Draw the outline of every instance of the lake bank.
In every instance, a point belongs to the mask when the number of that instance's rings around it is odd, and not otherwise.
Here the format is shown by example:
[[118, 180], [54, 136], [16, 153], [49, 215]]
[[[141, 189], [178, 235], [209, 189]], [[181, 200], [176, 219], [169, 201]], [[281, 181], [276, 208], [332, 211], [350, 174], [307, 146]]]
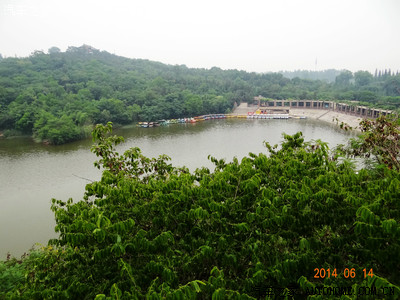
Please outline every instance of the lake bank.
[[346, 114], [341, 113], [337, 111], [326, 110], [320, 109], [301, 109], [298, 108], [290, 110], [290, 115], [310, 118], [323, 121], [330, 123], [337, 123], [339, 126], [341, 122], [348, 124], [354, 129], [358, 130], [359, 123], [362, 121], [362, 117]]
[[[307, 108], [309, 109], [295, 108], [291, 107], [288, 115], [295, 117], [304, 117], [312, 119], [319, 120], [330, 123], [334, 123], [340, 125], [341, 122], [345, 123], [354, 128], [358, 127], [361, 120], [362, 120], [362, 117], [353, 115], [345, 114], [337, 111], [322, 109], [315, 109]], [[256, 105], [252, 106], [248, 106], [247, 103], [241, 103], [233, 112], [233, 114], [242, 115], [247, 115], [248, 112], [254, 112], [259, 108]], [[359, 131], [358, 128], [355, 130]]]

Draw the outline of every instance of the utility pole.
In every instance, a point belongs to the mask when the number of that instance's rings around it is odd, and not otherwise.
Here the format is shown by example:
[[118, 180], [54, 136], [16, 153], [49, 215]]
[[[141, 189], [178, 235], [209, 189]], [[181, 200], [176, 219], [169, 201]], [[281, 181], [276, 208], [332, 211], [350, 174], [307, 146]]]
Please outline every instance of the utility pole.
[[315, 63], [315, 73], [317, 70], [317, 58], [316, 56]]

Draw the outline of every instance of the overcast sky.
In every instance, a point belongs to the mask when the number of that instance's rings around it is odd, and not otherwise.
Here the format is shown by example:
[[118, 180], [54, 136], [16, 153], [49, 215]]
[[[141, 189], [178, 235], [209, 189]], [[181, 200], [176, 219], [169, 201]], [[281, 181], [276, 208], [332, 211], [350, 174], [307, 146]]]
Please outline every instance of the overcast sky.
[[184, 64], [188, 67], [234, 69], [261, 72], [304, 69], [308, 70], [345, 69], [353, 71], [383, 69], [400, 70], [400, 0], [394, 0], [229, 0], [129, 0], [0, 0], [0, 53], [4, 56], [27, 56], [35, 50], [47, 50], [54, 45], [64, 51], [69, 46], [80, 46], [84, 44], [126, 57], [148, 59], [170, 64]]

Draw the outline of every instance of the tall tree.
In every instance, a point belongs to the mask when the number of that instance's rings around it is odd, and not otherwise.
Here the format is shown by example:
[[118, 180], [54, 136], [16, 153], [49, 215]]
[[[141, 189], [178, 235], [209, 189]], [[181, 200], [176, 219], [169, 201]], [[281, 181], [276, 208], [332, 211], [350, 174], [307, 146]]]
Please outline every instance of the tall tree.
[[372, 79], [373, 79], [372, 74], [367, 71], [359, 71], [354, 74], [355, 84], [358, 88], [359, 87], [365, 86], [371, 83]]
[[48, 49], [48, 53], [51, 54], [61, 53], [60, 52], [62, 51], [57, 47], [52, 47]]
[[336, 75], [335, 83], [336, 85], [344, 87], [350, 85], [350, 81], [353, 77], [353, 76], [352, 72], [347, 70], [343, 70], [337, 77]]

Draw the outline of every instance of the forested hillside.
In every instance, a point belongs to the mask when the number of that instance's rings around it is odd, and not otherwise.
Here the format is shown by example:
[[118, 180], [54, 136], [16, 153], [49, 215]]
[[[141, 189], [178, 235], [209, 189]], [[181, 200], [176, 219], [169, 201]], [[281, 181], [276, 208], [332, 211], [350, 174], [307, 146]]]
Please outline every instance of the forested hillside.
[[298, 99], [357, 100], [383, 106], [390, 109], [397, 108], [400, 102], [400, 75], [395, 75], [390, 72], [372, 74], [362, 71], [354, 73], [343, 71], [336, 77], [334, 83], [317, 80], [308, 80], [297, 77], [289, 79], [278, 73], [258, 74], [235, 70], [207, 69], [191, 69], [184, 66], [174, 66], [146, 60], [124, 58], [84, 45], [80, 47], [69, 47], [66, 52], [61, 52], [57, 47], [50, 48], [47, 54], [37, 50], [26, 58], [0, 58], [0, 131], [3, 135], [24, 134], [32, 135], [38, 140], [58, 144], [81, 138], [90, 132], [93, 124], [111, 122], [118, 124], [127, 124], [132, 122], [195, 116], [207, 113], [225, 113], [231, 110], [235, 102], [252, 101], [254, 96], [261, 95], [268, 98], [281, 99]]

